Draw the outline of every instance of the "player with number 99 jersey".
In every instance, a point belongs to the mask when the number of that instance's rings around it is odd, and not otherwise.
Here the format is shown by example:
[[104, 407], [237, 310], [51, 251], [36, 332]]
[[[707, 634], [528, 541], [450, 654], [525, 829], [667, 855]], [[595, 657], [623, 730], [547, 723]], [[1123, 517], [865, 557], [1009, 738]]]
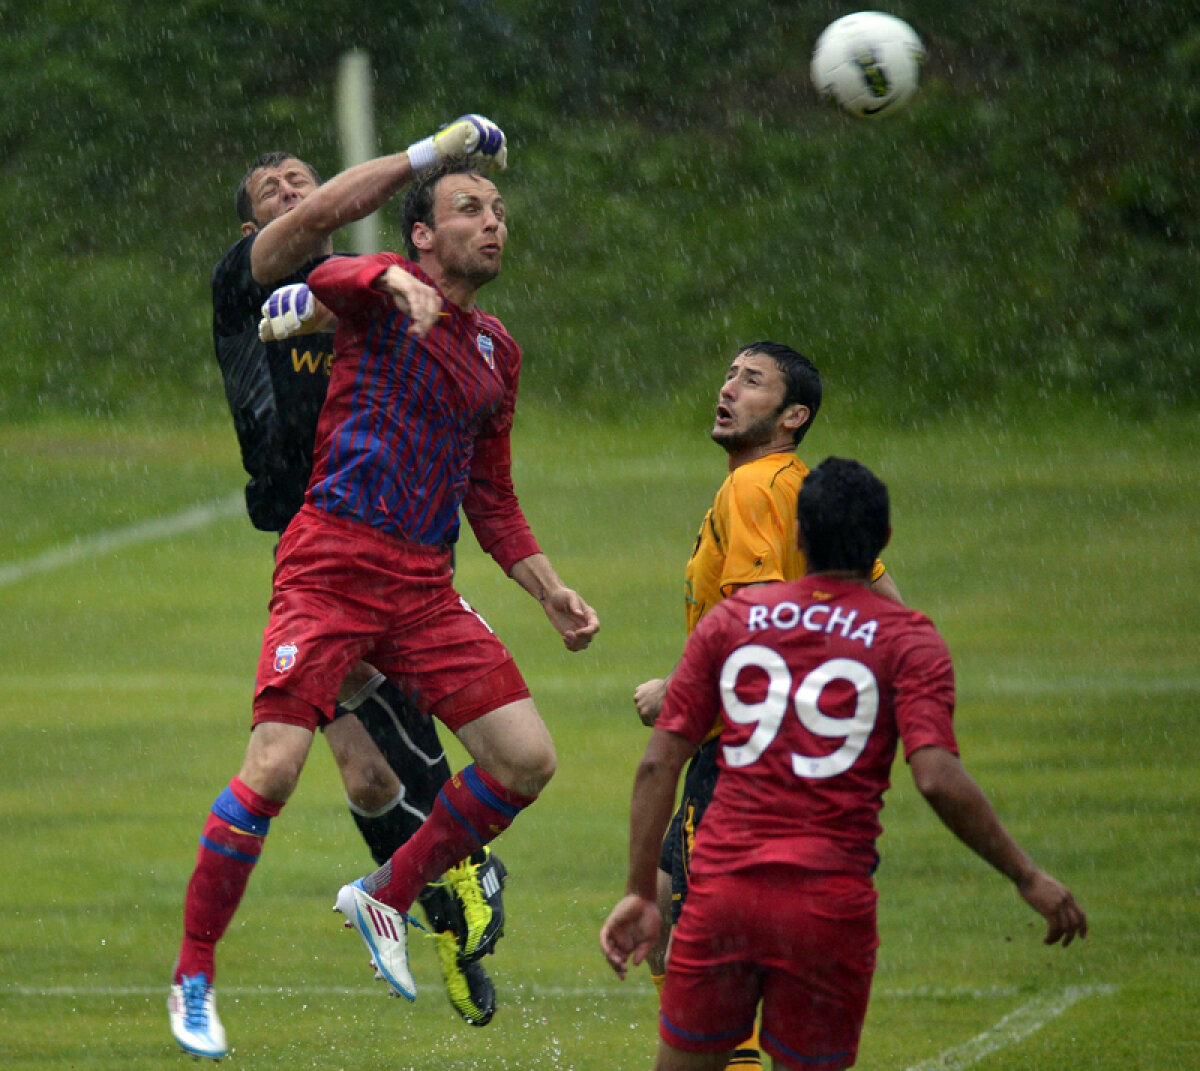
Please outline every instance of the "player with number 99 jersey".
[[945, 644], [927, 618], [853, 580], [812, 573], [799, 580], [744, 589], [721, 602], [700, 621], [669, 684], [656, 728], [700, 745], [717, 715], [722, 719], [716, 788], [692, 850], [689, 892], [674, 932], [661, 1004], [660, 1037], [670, 1047], [698, 1052], [726, 1052], [751, 1031], [762, 995], [761, 1044], [780, 1064], [842, 1069], [854, 1064], [875, 966], [878, 937], [873, 882], [880, 811], [899, 739], [907, 755], [930, 745], [958, 754], [952, 727], [954, 692], [952, 665]]
[[951, 659], [943, 641], [927, 617], [872, 592], [864, 583], [813, 574], [796, 581], [742, 590], [710, 610], [689, 639], [680, 665], [673, 674], [657, 726], [700, 744], [718, 714], [724, 719], [717, 791], [698, 833], [692, 863], [692, 880], [773, 861], [817, 871], [870, 874], [875, 868], [879, 817], [899, 738], [907, 754], [930, 745], [958, 754], [952, 727], [954, 687]]

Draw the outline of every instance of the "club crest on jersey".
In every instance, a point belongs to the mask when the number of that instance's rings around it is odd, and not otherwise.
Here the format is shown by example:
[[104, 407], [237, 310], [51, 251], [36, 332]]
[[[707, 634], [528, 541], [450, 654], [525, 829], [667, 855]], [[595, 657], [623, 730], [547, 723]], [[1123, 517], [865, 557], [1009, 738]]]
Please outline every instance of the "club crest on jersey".
[[490, 368], [495, 369], [494, 352], [494, 343], [491, 337], [481, 332], [477, 337], [476, 341], [477, 347]]
[[298, 647], [293, 644], [283, 644], [276, 647], [274, 659], [274, 670], [279, 673], [285, 672], [294, 666], [298, 652]]

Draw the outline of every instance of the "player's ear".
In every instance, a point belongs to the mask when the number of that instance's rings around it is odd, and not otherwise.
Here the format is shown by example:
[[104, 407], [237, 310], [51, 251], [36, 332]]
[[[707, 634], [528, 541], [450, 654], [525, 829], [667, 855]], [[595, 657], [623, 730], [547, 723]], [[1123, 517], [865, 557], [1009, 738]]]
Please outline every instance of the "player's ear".
[[782, 418], [784, 428], [793, 433], [797, 431], [808, 423], [811, 417], [811, 411], [808, 407], [798, 403], [794, 403], [785, 409]]
[[411, 235], [413, 246], [421, 251], [425, 251], [431, 248], [433, 239], [433, 229], [426, 224], [419, 221], [413, 224]]
[[259, 229], [257, 224], [252, 221], [242, 222], [241, 229], [242, 237], [246, 237], [257, 232]]

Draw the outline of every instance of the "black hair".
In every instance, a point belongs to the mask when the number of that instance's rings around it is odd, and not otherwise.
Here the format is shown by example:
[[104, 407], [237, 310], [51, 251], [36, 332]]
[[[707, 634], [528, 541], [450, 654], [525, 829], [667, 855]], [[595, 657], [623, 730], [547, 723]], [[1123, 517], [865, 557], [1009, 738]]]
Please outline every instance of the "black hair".
[[408, 187], [403, 198], [401, 213], [401, 235], [408, 258], [415, 261], [419, 253], [412, 241], [413, 226], [419, 222], [433, 228], [433, 205], [436, 186], [441, 179], [449, 175], [458, 174], [474, 175], [481, 178], [486, 177], [473, 165], [460, 159], [438, 166], [424, 174]]
[[801, 546], [810, 572], [848, 571], [869, 577], [875, 562], [890, 536], [890, 503], [886, 485], [860, 462], [829, 456], [803, 479], [797, 502], [797, 515]]
[[798, 445], [814, 421], [821, 404], [822, 396], [822, 385], [818, 369], [808, 357], [787, 345], [766, 340], [762, 340], [741, 346], [738, 353], [752, 354], [761, 353], [774, 360], [785, 382], [785, 393], [779, 411], [795, 403], [809, 408], [809, 418], [794, 434], [793, 445]]
[[256, 172], [265, 168], [276, 167], [289, 160], [296, 160], [306, 168], [317, 185], [321, 185], [321, 178], [314, 167], [294, 154], [286, 152], [268, 152], [263, 154], [251, 164], [243, 176], [237, 188], [235, 196], [235, 208], [241, 222], [257, 223], [248, 187], [251, 180]]

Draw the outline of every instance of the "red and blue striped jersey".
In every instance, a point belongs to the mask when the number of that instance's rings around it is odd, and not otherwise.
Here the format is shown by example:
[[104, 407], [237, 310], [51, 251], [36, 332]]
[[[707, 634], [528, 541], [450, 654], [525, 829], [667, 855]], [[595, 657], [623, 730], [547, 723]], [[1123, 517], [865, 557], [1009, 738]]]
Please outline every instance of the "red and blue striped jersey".
[[320, 510], [372, 526], [411, 543], [448, 546], [457, 540], [461, 505], [480, 543], [507, 572], [513, 563], [539, 550], [517, 500], [511, 478], [510, 439], [522, 353], [499, 320], [476, 308], [467, 312], [446, 301], [438, 323], [423, 340], [406, 334], [410, 322], [389, 297], [371, 286], [387, 268], [395, 264], [432, 286], [430, 278], [416, 265], [393, 253], [331, 258], [312, 272], [307, 281], [315, 296], [338, 317], [330, 385], [317, 430], [313, 473], [305, 500]]

